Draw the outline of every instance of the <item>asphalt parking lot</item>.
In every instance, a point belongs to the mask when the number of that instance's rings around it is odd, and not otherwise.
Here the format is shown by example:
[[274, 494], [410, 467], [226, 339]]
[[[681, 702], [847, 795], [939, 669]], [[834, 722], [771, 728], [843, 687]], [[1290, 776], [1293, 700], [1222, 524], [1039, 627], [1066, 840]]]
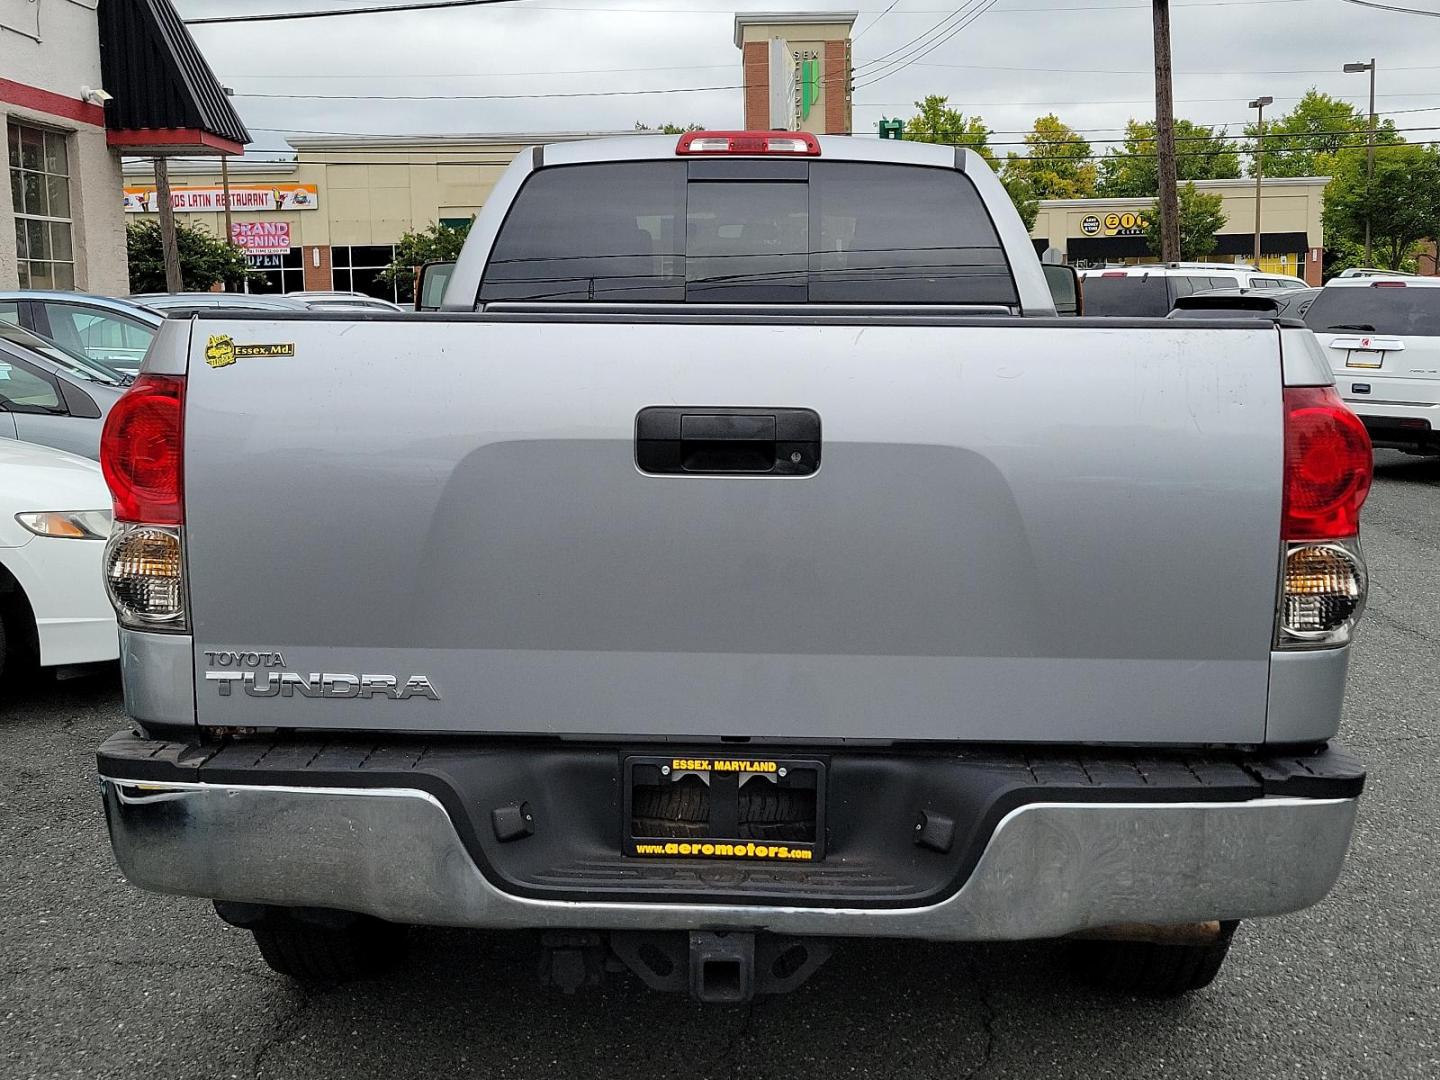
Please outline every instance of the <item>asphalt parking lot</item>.
[[265, 969], [247, 934], [221, 925], [205, 902], [148, 895], [126, 886], [111, 859], [95, 790], [93, 749], [124, 722], [116, 676], [44, 685], [0, 706], [0, 1076], [10, 1077], [305, 1077], [710, 1077], [856, 1076], [1065, 1078], [1072, 1077], [1398, 1078], [1440, 1076], [1440, 809], [1440, 630], [1440, 464], [1382, 451], [1363, 536], [1373, 579], [1369, 610], [1352, 666], [1344, 739], [1370, 766], [1370, 780], [1347, 873], [1330, 899], [1302, 915], [1243, 925], [1228, 964], [1213, 987], [1177, 1004], [1100, 997], [1068, 981], [1051, 945], [983, 946], [850, 943], [799, 993], [741, 1009], [708, 1008], [625, 985], [568, 999], [543, 990], [534, 978], [532, 944], [520, 936], [430, 930], [416, 935], [412, 967], [389, 979], [315, 992], [300, 989]]

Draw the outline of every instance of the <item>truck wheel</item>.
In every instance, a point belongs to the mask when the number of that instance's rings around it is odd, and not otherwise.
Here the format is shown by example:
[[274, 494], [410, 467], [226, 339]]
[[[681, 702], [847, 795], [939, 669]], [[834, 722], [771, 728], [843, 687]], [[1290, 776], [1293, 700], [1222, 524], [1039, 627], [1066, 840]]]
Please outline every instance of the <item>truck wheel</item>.
[[1217, 975], [1227, 955], [1238, 921], [1221, 922], [1221, 937], [1213, 943], [1196, 945], [1132, 941], [1081, 940], [1071, 943], [1071, 963], [1077, 974], [1088, 983], [1113, 992], [1159, 998], [1177, 997], [1209, 985]]
[[303, 916], [283, 916], [268, 918], [251, 929], [262, 957], [272, 970], [300, 981], [330, 983], [349, 981], [383, 973], [397, 966], [404, 954], [406, 927], [366, 916], [340, 912], [325, 912], [322, 918], [310, 919]]

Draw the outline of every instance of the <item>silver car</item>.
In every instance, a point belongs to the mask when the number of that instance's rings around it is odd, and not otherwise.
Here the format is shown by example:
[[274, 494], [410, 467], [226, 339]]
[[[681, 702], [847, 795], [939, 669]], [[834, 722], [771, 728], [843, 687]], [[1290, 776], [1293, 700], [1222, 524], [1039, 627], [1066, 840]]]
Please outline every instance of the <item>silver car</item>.
[[163, 315], [191, 315], [201, 312], [214, 312], [219, 309], [269, 311], [304, 311], [306, 306], [296, 301], [279, 295], [220, 292], [137, 293], [129, 297], [130, 301]]
[[401, 312], [407, 309], [390, 301], [359, 292], [333, 291], [298, 291], [284, 294], [285, 298], [295, 300], [311, 310], [324, 311], [360, 311], [367, 310], [393, 312]]
[[135, 375], [163, 319], [162, 315], [124, 299], [60, 290], [16, 290], [0, 292], [0, 321], [16, 324], [62, 346], [71, 353], [78, 353], [120, 375]]
[[0, 322], [0, 436], [49, 446], [98, 460], [100, 436], [106, 414], [126, 388], [130, 379], [19, 327]]

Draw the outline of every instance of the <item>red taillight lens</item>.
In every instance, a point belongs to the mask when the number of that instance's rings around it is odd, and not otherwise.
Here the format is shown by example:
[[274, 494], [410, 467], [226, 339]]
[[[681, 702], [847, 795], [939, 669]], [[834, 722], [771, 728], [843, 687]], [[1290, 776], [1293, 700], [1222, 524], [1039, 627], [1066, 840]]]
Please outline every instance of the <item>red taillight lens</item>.
[[183, 521], [182, 456], [183, 378], [143, 373], [116, 403], [106, 418], [101, 438], [100, 463], [112, 496], [116, 521], [179, 526]]
[[1358, 535], [1361, 510], [1372, 481], [1373, 453], [1370, 440], [1361, 421], [1347, 408], [1333, 387], [1287, 387], [1284, 391], [1285, 423], [1284, 497], [1282, 538], [1288, 540], [1339, 539]]
[[777, 155], [820, 156], [821, 150], [817, 137], [807, 132], [775, 131], [696, 131], [683, 134], [677, 141], [676, 155], [758, 155], [762, 154]]

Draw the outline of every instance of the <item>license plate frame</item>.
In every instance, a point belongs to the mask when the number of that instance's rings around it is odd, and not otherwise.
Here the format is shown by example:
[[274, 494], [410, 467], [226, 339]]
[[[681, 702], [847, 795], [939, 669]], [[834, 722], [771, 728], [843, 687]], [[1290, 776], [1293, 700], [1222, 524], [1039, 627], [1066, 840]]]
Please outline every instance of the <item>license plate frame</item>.
[[[624, 757], [622, 772], [622, 855], [656, 861], [679, 858], [712, 861], [806, 865], [821, 862], [825, 855], [825, 816], [828, 774], [827, 761], [811, 757], [783, 757], [681, 752], [677, 754], [631, 754]], [[635, 797], [637, 785], [661, 787], [697, 778], [708, 792], [706, 821], [687, 821], [687, 835], [645, 835], [635, 832]], [[743, 823], [741, 789], [753, 784], [772, 785], [795, 792], [789, 800], [803, 806], [813, 793], [809, 815], [796, 820], [795, 829], [806, 827], [807, 837], [756, 836], [753, 823]]]

